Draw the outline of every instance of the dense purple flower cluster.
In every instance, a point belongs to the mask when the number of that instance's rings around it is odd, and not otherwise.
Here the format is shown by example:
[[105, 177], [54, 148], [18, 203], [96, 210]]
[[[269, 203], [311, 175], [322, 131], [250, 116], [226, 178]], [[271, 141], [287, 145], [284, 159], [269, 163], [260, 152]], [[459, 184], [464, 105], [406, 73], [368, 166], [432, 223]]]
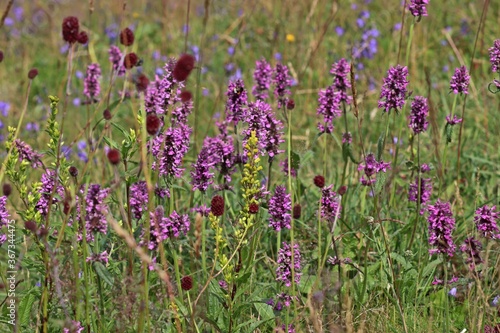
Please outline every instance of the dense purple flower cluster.
[[151, 147], [151, 153], [156, 159], [153, 165], [154, 169], [158, 168], [160, 176], [172, 176], [177, 178], [181, 177], [184, 170], [181, 166], [183, 158], [189, 148], [190, 140], [191, 128], [184, 124], [178, 124], [178, 126], [169, 128], [161, 135], [156, 136], [153, 140]]
[[273, 228], [275, 231], [279, 231], [284, 228], [291, 229], [291, 195], [286, 193], [286, 186], [278, 185], [275, 190], [274, 195], [270, 198], [269, 203], [269, 208], [270, 220], [269, 227]]
[[465, 66], [461, 66], [460, 68], [456, 68], [454, 74], [451, 79], [450, 82], [450, 89], [453, 93], [457, 94], [459, 93], [468, 94], [468, 87], [470, 79], [467, 69]]
[[84, 81], [84, 94], [90, 101], [94, 101], [98, 97], [100, 93], [100, 85], [99, 80], [101, 76], [101, 70], [99, 64], [93, 63], [87, 67], [86, 75]]
[[320, 90], [319, 94], [318, 101], [317, 115], [323, 115], [324, 124], [318, 123], [317, 127], [320, 133], [329, 133], [333, 132], [334, 127], [333, 120], [341, 116], [342, 112], [340, 108], [340, 102], [342, 97], [341, 92], [337, 91], [333, 85], [325, 89]]
[[[288, 163], [288, 159], [286, 159], [280, 162], [280, 166], [282, 167], [282, 172], [286, 175], [284, 176], [288, 176], [289, 167]], [[290, 169], [291, 177], [297, 177], [297, 171], [293, 166], [293, 159], [292, 161], [292, 166]]]
[[192, 180], [191, 182], [193, 191], [198, 189], [204, 193], [213, 182], [213, 178], [214, 174], [210, 171], [215, 164], [213, 152], [208, 144], [210, 141], [208, 137], [204, 142], [204, 144], [198, 156], [197, 160], [192, 166], [191, 176]]
[[[35, 207], [38, 212], [44, 217], [48, 214], [49, 205], [49, 201], [53, 191], [56, 180], [56, 174], [54, 170], [47, 169], [45, 173], [41, 176], [41, 187], [39, 191], [41, 195], [39, 200]], [[57, 179], [57, 187], [55, 193], [63, 199], [65, 192], [63, 187]], [[56, 204], [59, 200], [54, 196], [52, 199], [52, 204]]]
[[427, 99], [421, 96], [416, 96], [413, 101], [411, 105], [411, 109], [409, 119], [410, 119], [409, 128], [411, 128], [416, 135], [427, 130], [428, 126], [427, 115], [428, 117], [428, 110]]
[[260, 59], [262, 60], [256, 61], [256, 65], [255, 70], [253, 76], [255, 84], [252, 88], [252, 93], [256, 99], [261, 100], [265, 100], [269, 97], [268, 93], [272, 80], [272, 72], [273, 74], [272, 68], [268, 62], [264, 58]]
[[347, 133], [343, 133], [342, 138], [342, 143], [344, 144], [348, 143], [346, 144], [351, 144], [352, 142], [352, 136], [350, 132], [345, 132]]
[[290, 307], [292, 303], [294, 298], [290, 295], [286, 293], [283, 292], [276, 295], [275, 298], [271, 298], [265, 303], [269, 305], [276, 311], [282, 311], [284, 306], [285, 307]]
[[95, 253], [90, 256], [89, 255], [86, 259], [86, 262], [99, 262], [104, 264], [108, 264], [109, 258], [107, 251], [105, 251], [101, 253]]
[[498, 39], [494, 41], [493, 45], [490, 49], [489, 47], [489, 52], [491, 67], [492, 72], [497, 73], [495, 72], [500, 72], [500, 39]]
[[141, 219], [143, 212], [147, 210], [148, 198], [148, 194], [147, 185], [145, 181], [140, 181], [135, 183], [130, 186], [130, 197], [129, 202], [132, 213], [136, 219]]
[[352, 101], [352, 97], [347, 94], [347, 89], [351, 88], [351, 84], [348, 78], [350, 71], [350, 65], [345, 58], [341, 58], [338, 62], [333, 64], [330, 73], [334, 76], [333, 85], [336, 91], [340, 93], [339, 100], [340, 102], [344, 102], [348, 104]]
[[[100, 232], [106, 235], [107, 229], [107, 224], [106, 215], [108, 212], [108, 206], [104, 202], [110, 192], [110, 188], [102, 189], [98, 183], [89, 185], [85, 199], [85, 210], [86, 214], [85, 217], [86, 227], [87, 241], [94, 241], [94, 233]], [[84, 193], [84, 189], [83, 186], [81, 192]]]
[[287, 243], [283, 242], [280, 250], [279, 250], [277, 262], [278, 266], [276, 273], [277, 279], [275, 280], [283, 282], [285, 286], [290, 287], [292, 283], [292, 254], [293, 256], [293, 267], [295, 279], [295, 283], [300, 283], [301, 273], [301, 256], [298, 244], [294, 244], [292, 252], [292, 247]]
[[32, 168], [37, 168], [42, 166], [41, 158], [43, 155], [33, 150], [30, 145], [18, 139], [14, 140], [14, 145], [18, 152], [19, 156], [19, 161], [21, 161], [25, 160], [29, 162]]
[[168, 108], [172, 106], [181, 101], [180, 96], [182, 88], [184, 88], [184, 83], [176, 80], [173, 76], [173, 71], [176, 64], [176, 60], [171, 58], [167, 62], [163, 68], [164, 73], [161, 79], [157, 80], [156, 85], [156, 91], [150, 93], [150, 97], [154, 92], [154, 102], [157, 114], [168, 114]]
[[385, 112], [389, 112], [393, 109], [397, 111], [402, 108], [405, 103], [407, 92], [407, 87], [409, 82], [407, 79], [408, 74], [408, 70], [406, 66], [397, 65], [396, 67], [391, 67], [387, 72], [387, 76], [384, 81], [379, 100], [378, 107], [384, 109]]
[[473, 271], [475, 270], [477, 265], [481, 264], [483, 261], [480, 255], [482, 248], [481, 242], [480, 242], [472, 237], [469, 237], [464, 240], [464, 243], [460, 246], [460, 250], [467, 255], [466, 263], [469, 264], [470, 269]]
[[289, 71], [287, 66], [280, 63], [277, 63], [274, 70], [273, 81], [275, 87], [274, 94], [278, 101], [278, 108], [280, 108], [284, 105], [286, 105], [287, 96], [291, 94], [290, 89], [292, 82], [291, 78], [289, 74]]
[[191, 113], [193, 109], [193, 103], [192, 101], [188, 101], [184, 103], [183, 103], [178, 107], [173, 110], [172, 113], [171, 121], [173, 126], [176, 126], [180, 124], [187, 124], [187, 119], [188, 117]]
[[284, 142], [283, 135], [283, 125], [281, 121], [277, 119], [270, 105], [262, 101], [258, 100], [249, 104], [246, 114], [245, 121], [248, 125], [248, 127], [244, 132], [244, 146], [250, 137], [252, 131], [256, 131], [259, 141], [259, 145], [261, 150], [261, 154], [267, 153], [271, 161], [277, 155], [284, 151], [279, 149], [280, 144]]
[[426, 6], [428, 5], [429, 1], [430, 0], [411, 0], [409, 4], [408, 3], [408, 8], [413, 16], [418, 17], [427, 16], [427, 10]]
[[429, 215], [428, 219], [429, 243], [431, 247], [429, 251], [430, 254], [438, 254], [440, 253], [447, 254], [451, 257], [454, 254], [456, 247], [453, 241], [452, 233], [455, 228], [455, 223], [449, 202], [442, 202], [438, 199], [436, 203], [428, 206]]
[[[420, 178], [420, 199], [419, 197], [420, 205], [420, 214], [422, 215], [425, 213], [427, 205], [430, 199], [433, 187], [431, 178]], [[410, 184], [409, 193], [409, 201], [417, 202], [419, 195], [418, 182], [419, 184], [419, 177], [415, 177], [415, 182]]]
[[[2, 227], [7, 226], [9, 222], [10, 215], [6, 207], [7, 197], [5, 196], [0, 196], [0, 229], [1, 231]], [[7, 236], [0, 231], [0, 245], [1, 245], [7, 240]]]
[[[155, 250], [161, 242], [169, 238], [178, 238], [182, 234], [186, 235], [190, 228], [190, 223], [188, 215], [180, 215], [174, 210], [169, 217], [164, 217], [164, 210], [162, 206], [158, 206], [155, 211], [150, 213], [150, 236], [149, 238], [148, 249]], [[145, 233], [143, 229], [141, 245], [145, 245]]]
[[117, 76], [122, 76], [126, 73], [126, 69], [123, 65], [123, 61], [124, 57], [122, 53], [118, 47], [113, 45], [111, 45], [109, 51], [109, 59], [112, 64], [113, 71], [115, 72]]
[[496, 206], [489, 207], [485, 205], [476, 210], [475, 213], [474, 221], [478, 230], [484, 237], [494, 239], [500, 239], [500, 234], [497, 222], [500, 216], [500, 213], [496, 211]]
[[390, 168], [390, 162], [377, 161], [373, 153], [368, 153], [365, 158], [365, 164], [360, 163], [358, 167], [358, 171], [364, 170], [365, 175], [367, 178], [363, 176], [361, 177], [360, 181], [363, 185], [368, 186], [375, 182], [377, 180], [373, 176], [381, 171], [386, 172], [387, 168]]
[[332, 190], [333, 186], [334, 185], [330, 185], [321, 189], [322, 194], [321, 199], [321, 218], [327, 221], [332, 223], [340, 216], [341, 208], [341, 198], [336, 192]]
[[246, 91], [243, 80], [239, 79], [229, 83], [228, 88], [226, 94], [227, 98], [226, 107], [226, 117], [227, 121], [237, 124], [245, 119], [245, 110], [248, 103], [247, 91]]
[[[378, 42], [377, 38], [379, 37], [380, 33], [376, 28], [372, 28], [366, 30], [362, 32], [361, 40], [356, 43], [353, 47], [353, 58], [358, 59], [373, 59], [378, 50], [377, 51], [378, 46]], [[364, 66], [362, 62], [358, 62], [357, 68], [360, 70], [364, 69]]]

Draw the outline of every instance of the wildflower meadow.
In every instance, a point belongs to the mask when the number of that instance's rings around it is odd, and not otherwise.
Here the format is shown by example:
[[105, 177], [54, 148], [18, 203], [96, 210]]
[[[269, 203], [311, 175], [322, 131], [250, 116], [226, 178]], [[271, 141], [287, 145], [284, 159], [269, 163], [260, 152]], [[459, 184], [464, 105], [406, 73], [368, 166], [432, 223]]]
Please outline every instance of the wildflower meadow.
[[129, 332], [287, 332], [415, 332], [500, 333], [500, 1], [482, 0], [174, 0], [150, 1], [1, 0], [0, 11], [0, 332], [84, 333]]

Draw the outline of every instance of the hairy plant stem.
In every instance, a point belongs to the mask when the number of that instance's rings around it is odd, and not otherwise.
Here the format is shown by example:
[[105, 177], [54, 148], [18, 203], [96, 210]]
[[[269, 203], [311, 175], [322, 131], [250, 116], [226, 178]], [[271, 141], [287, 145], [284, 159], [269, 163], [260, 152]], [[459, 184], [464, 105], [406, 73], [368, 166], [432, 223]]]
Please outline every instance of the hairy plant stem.
[[[446, 141], [443, 153], [443, 157], [441, 165], [444, 174], [446, 171], [447, 158], [448, 142], [448, 138], [445, 138]], [[450, 118], [451, 119], [453, 119], [458, 97], [458, 94], [455, 94], [451, 111]], [[444, 183], [444, 179], [440, 177], [440, 181], [438, 193], [438, 197], [439, 197], [443, 190]], [[455, 125], [451, 125], [449, 126], [453, 126]]]
[[419, 221], [420, 214], [421, 198], [421, 180], [420, 159], [420, 135], [416, 133], [417, 137], [417, 179], [418, 183], [417, 184], [418, 188], [417, 193], [417, 207], [415, 221], [412, 232], [409, 244], [407, 248], [407, 250], [411, 250], [415, 236]]

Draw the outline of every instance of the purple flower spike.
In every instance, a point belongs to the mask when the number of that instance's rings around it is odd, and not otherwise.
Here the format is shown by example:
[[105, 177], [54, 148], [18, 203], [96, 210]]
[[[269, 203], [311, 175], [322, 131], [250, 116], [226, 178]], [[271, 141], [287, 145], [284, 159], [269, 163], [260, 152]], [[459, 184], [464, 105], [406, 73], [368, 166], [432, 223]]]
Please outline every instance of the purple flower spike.
[[[102, 189], [99, 184], [91, 184], [88, 189], [86, 198], [85, 199], [86, 203], [85, 207], [86, 215], [85, 214], [86, 227], [87, 241], [94, 241], [94, 233], [100, 232], [101, 233], [106, 234], [107, 230], [107, 224], [106, 215], [108, 211], [108, 206], [104, 202], [110, 192], [110, 188]], [[84, 190], [82, 187], [82, 192]]]
[[100, 85], [99, 81], [101, 74], [101, 70], [99, 64], [93, 63], [87, 67], [86, 75], [84, 82], [84, 94], [91, 102], [95, 100], [99, 96], [100, 92]]
[[342, 112], [340, 108], [340, 103], [342, 96], [342, 92], [336, 91], [334, 85], [327, 88], [320, 90], [319, 95], [318, 102], [317, 115], [323, 115], [324, 124], [318, 123], [317, 127], [320, 133], [329, 133], [333, 132], [334, 127], [333, 120], [341, 116]]
[[446, 202], [442, 202], [438, 199], [435, 205], [428, 205], [429, 216], [428, 219], [429, 243], [431, 247], [429, 251], [430, 254], [437, 254], [441, 253], [446, 254], [451, 257], [454, 254], [456, 247], [453, 242], [452, 233], [455, 228], [455, 220], [451, 211], [450, 203]]
[[263, 58], [256, 62], [256, 67], [253, 76], [255, 84], [252, 88], [252, 93], [256, 99], [261, 100], [265, 100], [269, 97], [268, 93], [272, 80], [272, 69], [269, 63]]
[[418, 17], [427, 16], [427, 10], [426, 6], [428, 5], [429, 1], [427, 0], [411, 0], [409, 4], [408, 3], [408, 8], [413, 16]]
[[475, 213], [474, 221], [478, 230], [484, 237], [494, 239], [500, 239], [500, 235], [498, 226], [496, 221], [500, 218], [500, 213], [496, 211], [496, 206], [489, 207], [485, 205], [476, 210]]
[[292, 80], [289, 74], [289, 71], [287, 66], [277, 62], [274, 72], [273, 82], [275, 86], [274, 94], [278, 101], [278, 108], [280, 108], [284, 105], [286, 105], [286, 100], [288, 95], [290, 95], [290, 89], [292, 82]]
[[353, 98], [347, 94], [348, 88], [351, 88], [351, 84], [348, 79], [348, 76], [350, 72], [350, 65], [345, 58], [341, 58], [338, 62], [333, 64], [330, 73], [334, 76], [334, 80], [333, 85], [336, 88], [334, 89], [340, 93], [339, 101], [349, 104]]
[[210, 141], [205, 140], [204, 144], [198, 156], [197, 161], [193, 164], [191, 174], [192, 181], [191, 182], [193, 191], [198, 189], [204, 193], [213, 182], [213, 178], [214, 174], [209, 170], [214, 166], [215, 162], [213, 156], [213, 152], [208, 144]]
[[291, 195], [286, 193], [286, 187], [281, 185], [276, 187], [275, 194], [270, 198], [269, 203], [269, 208], [270, 220], [269, 227], [273, 228], [275, 231], [279, 231], [284, 228], [291, 229], [291, 217], [290, 213], [291, 209]]
[[405, 67], [398, 65], [395, 67], [390, 68], [387, 72], [387, 76], [384, 80], [383, 86], [381, 91], [380, 98], [378, 103], [378, 107], [384, 109], [385, 112], [390, 112], [390, 110], [395, 109], [397, 113], [397, 111], [402, 108], [405, 103], [406, 96], [407, 92], [407, 87], [409, 82], [407, 79], [408, 74], [408, 70], [406, 66]]
[[153, 167], [154, 168], [158, 167], [160, 176], [173, 176], [177, 178], [181, 177], [184, 170], [182, 167], [182, 161], [184, 156], [189, 149], [191, 129], [189, 126], [181, 123], [176, 127], [171, 127], [165, 131], [163, 135], [156, 136], [153, 141], [151, 148], [152, 155], [156, 158]]
[[493, 45], [490, 49], [489, 47], [489, 52], [491, 67], [492, 72], [497, 73], [495, 72], [500, 72], [500, 39], [498, 39], [494, 41]]
[[[39, 200], [35, 207], [38, 211], [44, 218], [48, 214], [49, 202], [51, 196], [55, 185], [56, 189], [55, 194], [59, 196], [60, 198], [64, 198], [65, 190], [64, 192], [64, 187], [60, 183], [58, 179], [56, 185], [56, 174], [54, 170], [47, 169], [47, 171], [42, 175], [41, 180], [42, 185], [39, 191], [41, 195]], [[59, 202], [58, 198], [54, 197], [52, 199], [52, 204]]]
[[428, 127], [428, 120], [427, 122], [428, 110], [427, 99], [421, 96], [416, 96], [414, 100], [411, 105], [411, 110], [409, 118], [410, 120], [409, 128], [413, 130], [414, 134], [418, 134], [426, 131]]
[[332, 224], [340, 215], [341, 209], [341, 205], [340, 203], [341, 199], [336, 192], [332, 190], [333, 185], [328, 185], [330, 186], [322, 188], [321, 207], [321, 217]]
[[277, 262], [279, 266], [278, 267], [276, 273], [276, 280], [284, 283], [288, 287], [290, 287], [292, 283], [292, 254], [294, 257], [294, 266], [293, 264], [295, 279], [295, 283], [300, 283], [301, 272], [301, 256], [298, 244], [295, 244], [292, 252], [292, 247], [284, 241], [280, 250], [279, 250]]
[[468, 94], [468, 89], [470, 78], [466, 67], [464, 66], [459, 67], [461, 68], [456, 68], [453, 76], [450, 82], [450, 90], [454, 92], [453, 93], [457, 94], [459, 93]]
[[483, 261], [480, 255], [482, 248], [481, 242], [480, 242], [472, 237], [469, 237], [464, 240], [464, 243], [460, 246], [460, 250], [467, 255], [466, 263], [468, 263], [471, 271], [475, 271], [477, 265], [483, 262]]
[[[420, 207], [421, 207], [420, 211], [420, 215], [424, 214], [426, 210], [427, 204], [429, 202], [433, 187], [432, 185], [431, 178], [421, 178], [420, 183]], [[417, 202], [418, 198], [418, 177], [416, 177], [415, 182], [410, 184], [409, 195], [409, 201]]]
[[366, 154], [365, 164], [359, 164], [358, 171], [364, 170], [364, 172], [367, 177], [362, 176], [360, 180], [363, 185], [368, 186], [376, 181], [374, 176], [381, 171], [386, 172], [389, 167], [390, 169], [390, 162], [377, 161], [373, 153]]
[[126, 69], [123, 65], [123, 55], [119, 48], [118, 47], [114, 45], [110, 47], [109, 52], [109, 59], [112, 64], [113, 69], [116, 73], [117, 76], [122, 76], [126, 73]]
[[226, 107], [226, 117], [228, 121], [231, 121], [236, 124], [239, 122], [244, 120], [245, 116], [245, 108], [248, 102], [247, 98], [247, 94], [246, 90], [244, 86], [244, 82], [240, 79], [230, 82], [226, 94], [227, 98]]
[[19, 156], [19, 161], [28, 160], [26, 161], [30, 162], [32, 168], [38, 168], [42, 166], [41, 158], [43, 155], [33, 150], [31, 146], [24, 142], [18, 139], [14, 140], [14, 145], [18, 152]]

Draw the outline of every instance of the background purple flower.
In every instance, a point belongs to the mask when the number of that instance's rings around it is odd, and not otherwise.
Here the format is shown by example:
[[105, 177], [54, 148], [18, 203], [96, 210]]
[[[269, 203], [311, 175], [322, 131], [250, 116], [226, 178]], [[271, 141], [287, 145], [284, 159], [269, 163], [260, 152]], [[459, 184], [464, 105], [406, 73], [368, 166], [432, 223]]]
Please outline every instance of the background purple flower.
[[411, 128], [416, 135], [427, 130], [428, 124], [427, 118], [428, 114], [428, 110], [427, 99], [421, 96], [416, 96], [413, 101], [411, 105], [411, 109], [409, 119], [410, 119], [409, 128]]
[[239, 122], [244, 120], [245, 114], [245, 109], [247, 105], [247, 93], [245, 88], [244, 83], [240, 78], [238, 80], [230, 82], [226, 93], [227, 98], [226, 107], [226, 118], [227, 120], [236, 124]]
[[271, 65], [263, 58], [260, 60], [256, 61], [256, 66], [253, 75], [254, 80], [255, 84], [252, 88], [252, 93], [256, 99], [265, 100], [268, 98], [268, 93], [272, 80], [272, 73], [273, 73]]
[[[431, 178], [420, 178], [420, 198], [419, 197], [420, 205], [420, 214], [422, 215], [425, 213], [427, 204], [429, 202], [433, 187]], [[409, 193], [409, 201], [417, 202], [419, 189], [418, 187], [419, 179], [417, 176], [414, 182], [410, 184]]]
[[340, 108], [340, 103], [342, 96], [341, 92], [336, 91], [333, 85], [325, 89], [320, 90], [319, 94], [318, 101], [317, 115], [322, 115], [324, 124], [318, 123], [317, 127], [320, 133], [329, 133], [333, 132], [334, 127], [333, 120], [341, 116], [342, 112]]
[[451, 257], [454, 254], [456, 247], [453, 241], [452, 233], [455, 228], [455, 220], [451, 211], [450, 203], [446, 202], [442, 202], [438, 199], [436, 203], [428, 206], [429, 215], [428, 219], [429, 243], [431, 247], [429, 251], [430, 254], [437, 254], [441, 253], [446, 254]]
[[321, 205], [321, 218], [331, 223], [333, 223], [338, 216], [340, 216], [341, 208], [340, 200], [342, 199], [338, 196], [336, 192], [332, 190], [333, 185], [329, 185], [329, 186], [322, 188]]
[[278, 254], [278, 260], [277, 258], [278, 267], [276, 271], [276, 280], [283, 282], [285, 286], [290, 287], [292, 283], [292, 254], [294, 257], [294, 264], [293, 264], [295, 279], [295, 283], [300, 283], [301, 273], [301, 256], [298, 244], [295, 244], [292, 252], [292, 248], [287, 242], [283, 242]]
[[381, 171], [386, 172], [387, 168], [390, 168], [390, 162], [377, 161], [373, 153], [368, 153], [365, 158], [365, 163], [360, 163], [358, 167], [358, 171], [363, 170], [367, 179], [363, 175], [360, 180], [363, 185], [368, 186], [377, 180], [373, 176]]
[[497, 73], [495, 72], [500, 72], [500, 39], [498, 39], [494, 41], [493, 45], [490, 49], [489, 47], [489, 52], [491, 67], [492, 72]]
[[429, 1], [427, 0], [411, 0], [409, 4], [408, 3], [408, 8], [413, 16], [418, 17], [427, 16], [427, 10], [426, 6], [428, 5]]
[[478, 230], [484, 237], [489, 238], [496, 239], [500, 239], [499, 229], [497, 223], [498, 218], [499, 220], [500, 213], [496, 211], [496, 205], [489, 207], [485, 205], [476, 210], [475, 213], [474, 221]]
[[450, 84], [450, 90], [454, 92], [453, 93], [457, 94], [459, 93], [468, 94], [468, 87], [470, 79], [467, 69], [465, 66], [461, 66], [460, 68], [456, 68], [454, 74], [451, 79]]
[[270, 220], [269, 227], [273, 228], [275, 231], [279, 231], [284, 228], [291, 229], [291, 217], [290, 213], [291, 209], [291, 195], [286, 193], [286, 186], [277, 185], [274, 195], [270, 198], [269, 203], [269, 208]]
[[101, 70], [99, 64], [93, 63], [88, 66], [87, 69], [85, 78], [84, 83], [84, 95], [91, 101], [96, 100], [96, 98], [100, 93], [100, 85], [99, 81], [101, 74]]
[[383, 86], [381, 91], [380, 98], [378, 103], [378, 107], [384, 109], [385, 112], [390, 112], [393, 108], [397, 111], [402, 108], [405, 103], [406, 96], [407, 92], [407, 87], [409, 82], [407, 79], [408, 74], [408, 70], [406, 66], [405, 67], [398, 65], [395, 67], [390, 68], [387, 72], [387, 76], [384, 80]]
[[288, 95], [290, 95], [290, 89], [292, 82], [289, 72], [288, 67], [278, 62], [274, 70], [273, 82], [275, 87], [274, 94], [278, 101], [278, 108], [280, 108], [284, 105], [286, 105], [285, 101]]

